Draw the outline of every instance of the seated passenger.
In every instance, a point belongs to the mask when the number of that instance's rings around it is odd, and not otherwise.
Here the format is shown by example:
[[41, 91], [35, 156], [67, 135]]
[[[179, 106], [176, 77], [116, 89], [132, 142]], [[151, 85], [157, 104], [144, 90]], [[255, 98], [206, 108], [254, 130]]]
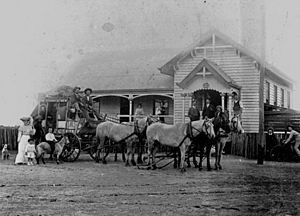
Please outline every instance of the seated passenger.
[[80, 104], [82, 104], [81, 97], [79, 93], [80, 87], [76, 86], [73, 90], [73, 94], [72, 94], [70, 99], [71, 107], [71, 112], [75, 113], [76, 112], [82, 113], [80, 112], [82, 112], [80, 108]]
[[102, 119], [101, 118], [98, 113], [93, 107], [93, 100], [91, 96], [92, 90], [91, 88], [86, 88], [84, 91], [84, 95], [82, 103], [83, 101], [84, 108], [82, 108], [86, 110], [86, 113], [84, 113], [85, 117], [89, 119], [89, 118], [91, 115], [95, 115], [98, 120]]
[[55, 144], [57, 141], [54, 134], [53, 135], [53, 131], [51, 127], [50, 129], [49, 127], [48, 132], [45, 136], [46, 142], [50, 145], [51, 149], [51, 155], [52, 155], [55, 149]]

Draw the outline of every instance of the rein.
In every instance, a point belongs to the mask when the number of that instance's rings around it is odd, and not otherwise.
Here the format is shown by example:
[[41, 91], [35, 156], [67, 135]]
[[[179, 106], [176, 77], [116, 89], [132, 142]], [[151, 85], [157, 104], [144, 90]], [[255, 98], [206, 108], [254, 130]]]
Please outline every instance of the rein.
[[[146, 130], [148, 125], [146, 123], [146, 125], [141, 133], [140, 129], [138, 125], [138, 121], [135, 121], [133, 126], [134, 128], [134, 129], [133, 133], [130, 134], [124, 138], [114, 144], [118, 144], [121, 143], [129, 138], [134, 135], [136, 135], [140, 138]], [[148, 124], [148, 117], [146, 121]], [[127, 126], [131, 126], [133, 125], [129, 125]]]

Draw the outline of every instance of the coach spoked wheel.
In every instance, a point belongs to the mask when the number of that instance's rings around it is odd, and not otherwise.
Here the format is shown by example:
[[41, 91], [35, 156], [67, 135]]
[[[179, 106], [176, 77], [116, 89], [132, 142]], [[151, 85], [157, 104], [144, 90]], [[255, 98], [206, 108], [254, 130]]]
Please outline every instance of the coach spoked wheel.
[[80, 154], [81, 148], [81, 144], [80, 140], [75, 134], [71, 133], [66, 133], [65, 136], [67, 136], [69, 141], [65, 145], [63, 151], [61, 155], [62, 160], [66, 162], [73, 162], [77, 160]]
[[90, 156], [93, 160], [97, 161], [97, 149], [98, 145], [96, 136], [93, 136], [90, 141], [88, 149], [88, 152]]
[[99, 163], [101, 161], [104, 163], [106, 163], [105, 159], [104, 162], [103, 159], [106, 155], [107, 157], [107, 153], [109, 149], [110, 143], [109, 139], [106, 139], [103, 146], [100, 146], [100, 143], [99, 146], [97, 144], [96, 153], [96, 157], [95, 161]]
[[283, 147], [281, 145], [277, 145], [273, 147], [270, 152], [270, 156], [271, 160], [276, 161], [281, 161], [283, 160], [282, 156], [283, 158]]

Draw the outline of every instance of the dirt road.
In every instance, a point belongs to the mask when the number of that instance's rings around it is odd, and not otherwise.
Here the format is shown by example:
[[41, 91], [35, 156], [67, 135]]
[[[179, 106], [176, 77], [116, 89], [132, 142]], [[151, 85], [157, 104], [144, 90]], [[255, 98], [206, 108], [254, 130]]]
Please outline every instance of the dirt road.
[[78, 161], [74, 163], [65, 163], [58, 165], [50, 161], [47, 165], [31, 166], [13, 166], [13, 160], [0, 162], [0, 215], [300, 215], [300, 163], [289, 163], [267, 162], [261, 166], [257, 166], [256, 161], [230, 156], [224, 156], [223, 164], [224, 170], [207, 172], [204, 168], [201, 172], [194, 168], [189, 169], [183, 174], [169, 166], [161, 170], [150, 171], [140, 170], [135, 167], [125, 167], [122, 162], [115, 162], [110, 158], [107, 165], [97, 164], [89, 159], [88, 155], [81, 155]]

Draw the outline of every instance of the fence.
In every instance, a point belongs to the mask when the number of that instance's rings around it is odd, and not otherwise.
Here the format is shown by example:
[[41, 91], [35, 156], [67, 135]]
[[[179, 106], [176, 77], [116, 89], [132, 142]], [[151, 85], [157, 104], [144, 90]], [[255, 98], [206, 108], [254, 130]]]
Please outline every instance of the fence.
[[280, 132], [284, 132], [286, 129], [287, 124], [290, 123], [295, 127], [295, 129], [300, 131], [300, 113], [299, 111], [291, 110], [287, 110], [285, 111], [266, 111], [264, 117], [265, 121], [264, 122], [265, 131], [266, 131], [268, 127], [273, 127], [275, 131]]
[[2, 150], [3, 143], [4, 144], [8, 144], [8, 149], [11, 150], [17, 150], [18, 146], [17, 145], [18, 131], [18, 127], [12, 127], [0, 126], [0, 146]]

